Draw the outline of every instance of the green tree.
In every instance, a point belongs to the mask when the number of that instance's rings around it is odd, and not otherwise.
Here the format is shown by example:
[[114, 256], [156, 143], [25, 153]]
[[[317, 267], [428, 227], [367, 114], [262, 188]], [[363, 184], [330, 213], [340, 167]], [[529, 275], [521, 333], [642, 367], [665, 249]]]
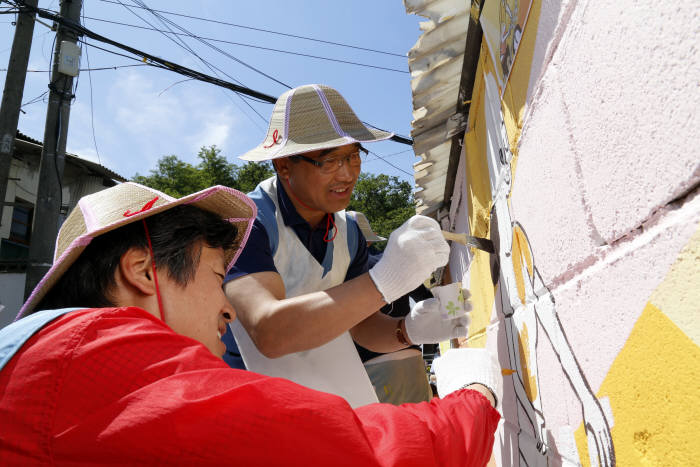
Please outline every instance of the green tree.
[[235, 168], [235, 182], [233, 186], [237, 189], [245, 193], [249, 193], [262, 181], [274, 175], [275, 171], [274, 170], [269, 162], [262, 162], [262, 163], [250, 161], [243, 165]]
[[228, 162], [226, 158], [221, 155], [221, 151], [214, 145], [207, 148], [202, 146], [198, 155], [200, 162], [196, 167], [201, 174], [204, 185], [201, 189], [215, 185], [220, 185], [234, 187], [236, 180], [235, 174], [236, 168], [234, 164]]
[[[361, 212], [366, 215], [374, 231], [380, 235], [388, 238], [391, 232], [397, 228], [415, 213], [415, 205], [414, 205], [411, 185], [405, 181], [401, 181], [398, 177], [381, 174], [377, 175], [362, 173], [359, 178], [353, 193], [350, 204], [347, 209]], [[384, 249], [385, 243], [380, 243], [373, 245], [380, 250]]]
[[165, 156], [159, 159], [156, 168], [151, 170], [149, 175], [135, 174], [132, 180], [136, 182], [164, 192], [175, 197], [181, 197], [204, 189], [213, 185], [221, 185], [231, 187], [246, 193], [253, 190], [258, 183], [274, 174], [270, 164], [266, 162], [259, 163], [249, 162], [241, 166], [230, 163], [216, 146], [212, 145], [208, 147], [202, 147], [197, 156], [200, 162], [195, 166], [181, 160], [175, 155]]
[[[158, 162], [156, 168], [150, 171], [150, 175], [145, 176], [137, 174], [133, 177], [133, 181], [152, 187], [175, 197], [181, 197], [217, 184], [231, 187], [246, 193], [252, 191], [259, 182], [275, 174], [269, 162], [249, 162], [240, 166], [228, 162], [217, 147], [213, 145], [209, 147], [202, 147], [198, 155], [199, 163], [195, 166], [181, 160], [176, 155], [164, 156]], [[411, 185], [395, 176], [380, 175], [361, 173], [353, 193], [348, 209], [363, 212], [369, 220], [374, 231], [386, 237], [415, 213]], [[385, 243], [377, 243], [376, 248], [383, 250]]]
[[158, 162], [156, 168], [151, 170], [148, 176], [139, 175], [138, 172], [132, 179], [133, 181], [145, 185], [163, 192], [175, 197], [180, 197], [200, 190], [203, 184], [201, 174], [195, 167], [188, 163], [180, 160], [176, 155], [163, 156]]

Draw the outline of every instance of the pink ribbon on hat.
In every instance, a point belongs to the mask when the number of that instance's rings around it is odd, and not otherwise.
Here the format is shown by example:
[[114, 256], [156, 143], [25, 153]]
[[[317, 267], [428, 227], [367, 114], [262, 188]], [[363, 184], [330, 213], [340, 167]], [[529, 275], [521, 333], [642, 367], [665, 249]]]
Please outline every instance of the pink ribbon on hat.
[[138, 211], [132, 213], [130, 210], [125, 211], [123, 215], [125, 217], [129, 217], [133, 216], [142, 212], [144, 212], [152, 208], [154, 204], [159, 198], [157, 195], [156, 197], [149, 201]]
[[265, 148], [269, 148], [281, 142], [281, 138], [277, 129], [276, 128], [273, 132], [272, 137], [273, 137], [273, 141], [270, 145], [264, 146], [262, 147]]

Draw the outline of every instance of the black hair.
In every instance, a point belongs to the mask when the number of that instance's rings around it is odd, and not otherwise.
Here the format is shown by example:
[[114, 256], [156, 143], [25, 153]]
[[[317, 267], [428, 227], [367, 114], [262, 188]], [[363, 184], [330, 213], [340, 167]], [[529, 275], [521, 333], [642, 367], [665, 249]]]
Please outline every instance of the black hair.
[[[136, 221], [94, 238], [78, 258], [51, 289], [35, 309], [52, 309], [76, 306], [95, 308], [114, 306], [110, 291], [115, 285], [115, 272], [123, 255], [132, 247], [149, 249], [142, 220]], [[180, 205], [145, 219], [152, 244], [156, 267], [164, 268], [170, 278], [183, 287], [193, 279], [199, 263], [202, 246], [227, 249], [235, 246], [237, 231], [235, 226], [212, 213], [189, 205]]]

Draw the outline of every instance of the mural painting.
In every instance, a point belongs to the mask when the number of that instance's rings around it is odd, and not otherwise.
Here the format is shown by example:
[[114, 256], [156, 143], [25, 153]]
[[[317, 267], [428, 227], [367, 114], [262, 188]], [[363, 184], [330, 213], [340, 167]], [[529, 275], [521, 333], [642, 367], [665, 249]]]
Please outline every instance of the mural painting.
[[[505, 331], [509, 367], [516, 371], [511, 377], [517, 405], [517, 422], [519, 429], [517, 444], [518, 460], [512, 465], [546, 465], [547, 443], [545, 432], [546, 424], [539, 390], [536, 346], [542, 336], [549, 340], [570, 383], [581, 403], [590, 454], [599, 466], [615, 466], [615, 456], [610, 427], [600, 403], [591, 389], [576, 359], [557, 315], [555, 299], [545, 285], [537, 269], [533, 253], [523, 226], [512, 217], [509, 200], [512, 177], [511, 164], [512, 156], [495, 81], [491, 74], [486, 79], [485, 117], [489, 144], [487, 158], [492, 191], [491, 232], [499, 259], [494, 264], [493, 277], [497, 277], [496, 307]], [[545, 331], [540, 337], [539, 328]]]
[[[555, 23], [544, 24], [545, 38], [537, 37], [542, 3], [534, 0], [527, 26], [516, 49], [509, 80], [503, 87], [503, 63], [488, 36], [488, 22], [482, 17], [484, 35], [465, 138], [460, 193], [454, 192], [449, 220], [452, 229], [492, 239], [497, 255], [474, 250], [462, 253], [455, 247], [449, 270], [471, 290], [474, 309], [468, 338], [460, 345], [488, 348], [499, 354], [504, 376], [503, 418], [490, 466], [644, 465], [693, 465], [700, 453], [696, 442], [700, 412], [700, 322], [697, 317], [700, 294], [700, 196], [697, 183], [700, 166], [687, 156], [688, 178], [697, 180], [683, 194], [653, 207], [652, 214], [629, 222], [634, 230], [601, 238], [598, 231], [620, 222], [621, 216], [603, 217], [603, 208], [626, 216], [634, 210], [614, 196], [604, 197], [617, 182], [646, 202], [649, 191], [639, 180], [658, 180], [667, 162], [645, 172], [635, 169], [635, 179], [617, 178], [613, 171], [584, 171], [609, 152], [580, 152], [575, 144], [596, 138], [602, 127], [575, 127], [563, 85], [573, 78], [557, 69], [547, 74], [550, 57], [544, 51], [534, 52], [535, 43], [546, 45]], [[636, 148], [634, 166], [643, 167], [655, 158]], [[494, 1], [489, 2], [498, 30], [507, 31]], [[529, 109], [534, 94], [537, 106]]]
[[[697, 466], [700, 453], [700, 286], [700, 158], [692, 143], [700, 135], [698, 83], [686, 77], [699, 75], [700, 65], [695, 49], [700, 16], [693, 14], [695, 5], [681, 3], [672, 15], [660, 12], [650, 0], [563, 2], [544, 0], [487, 0], [470, 4], [468, 19], [481, 25], [480, 50], [459, 83], [473, 83], [464, 114], [465, 133], [451, 193], [423, 195], [423, 209], [434, 214], [445, 230], [492, 240], [495, 253], [452, 244], [447, 280], [458, 281], [471, 292], [471, 321], [466, 338], [441, 345], [441, 349], [453, 345], [487, 349], [498, 356], [503, 376], [502, 418], [489, 467], [532, 466]], [[439, 35], [457, 24], [448, 14], [464, 4], [445, 2], [417, 2], [430, 13], [424, 15], [437, 23], [416, 46], [414, 97], [416, 139], [430, 149], [442, 127], [422, 115], [431, 111], [427, 81], [437, 87], [454, 62], [430, 61], [435, 43], [444, 40], [451, 51], [460, 45]], [[440, 151], [422, 153], [417, 186], [429, 191], [445, 167]], [[478, 44], [467, 41], [469, 55]]]
[[481, 22], [485, 39], [489, 45], [489, 49], [494, 54], [492, 58], [497, 63], [496, 74], [499, 89], [504, 90], [505, 85], [508, 81], [523, 35], [533, 0], [499, 0], [485, 2], [484, 11], [481, 17]]

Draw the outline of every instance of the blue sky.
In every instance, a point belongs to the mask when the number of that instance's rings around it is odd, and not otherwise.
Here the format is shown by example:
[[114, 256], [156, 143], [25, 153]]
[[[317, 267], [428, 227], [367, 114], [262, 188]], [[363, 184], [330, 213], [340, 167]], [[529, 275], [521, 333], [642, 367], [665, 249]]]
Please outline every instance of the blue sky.
[[[173, 62], [210, 74], [215, 74], [195, 56], [158, 32], [99, 21], [104, 20], [150, 28], [167, 29], [152, 13], [136, 6], [138, 2], [154, 9], [389, 52], [400, 56], [375, 53], [162, 13], [164, 17], [200, 37], [260, 46], [402, 70], [396, 72], [286, 54], [221, 42], [209, 42], [235, 58], [292, 87], [310, 83], [320, 83], [334, 87], [343, 94], [360, 118], [378, 127], [409, 136], [412, 113], [410, 82], [406, 54], [420, 36], [419, 17], [406, 14], [401, 0], [304, 1], [260, 0], [249, 1], [221, 0], [178, 1], [148, 0], [84, 0], [85, 26], [102, 35]], [[100, 163], [128, 178], [136, 173], [147, 174], [161, 156], [173, 154], [194, 164], [199, 147], [216, 144], [230, 161], [259, 143], [264, 136], [272, 105], [248, 101], [264, 119], [257, 115], [234, 93], [210, 84], [189, 80], [175, 73], [147, 66], [131, 66], [101, 71], [81, 72], [71, 112], [67, 145], [70, 152]], [[191, 38], [180, 36], [199, 56], [218, 69], [220, 77], [228, 81], [234, 78], [249, 87], [276, 97], [288, 88]], [[398, 176], [413, 183], [412, 168], [415, 158], [409, 146], [393, 142], [374, 143], [368, 147], [407, 174], [370, 155], [362, 170]], [[49, 70], [54, 33], [41, 24], [36, 23], [29, 70]], [[20, 115], [19, 130], [34, 138], [43, 140], [46, 106], [46, 98], [22, 108], [27, 113]], [[98, 68], [139, 64], [135, 61], [90, 47], [83, 46], [81, 68]], [[0, 69], [6, 70], [14, 32], [13, 15], [0, 15]], [[28, 73], [23, 99], [25, 103], [47, 91], [48, 73]], [[59, 10], [59, 0], [40, 0], [39, 7]], [[91, 44], [121, 52], [113, 47], [87, 40]], [[4, 85], [6, 71], [0, 71], [0, 79]]]

